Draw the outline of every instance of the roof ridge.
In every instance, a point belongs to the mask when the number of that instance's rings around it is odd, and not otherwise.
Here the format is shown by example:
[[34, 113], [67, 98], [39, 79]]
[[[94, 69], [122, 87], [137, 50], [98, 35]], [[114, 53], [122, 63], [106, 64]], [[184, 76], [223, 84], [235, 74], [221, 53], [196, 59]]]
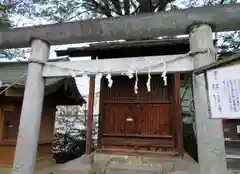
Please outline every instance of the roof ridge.
[[[1, 61], [0, 59], [0, 65], [3, 64], [19, 64], [17, 63], [22, 64], [27, 64], [28, 63], [28, 59], [24, 59], [26, 60], [19, 61], [19, 60], [14, 61], [8, 60], [10, 61]], [[70, 61], [70, 60], [69, 56], [63, 56], [59, 58], [58, 57], [53, 59], [49, 59], [49, 62], [53, 62], [64, 61]]]

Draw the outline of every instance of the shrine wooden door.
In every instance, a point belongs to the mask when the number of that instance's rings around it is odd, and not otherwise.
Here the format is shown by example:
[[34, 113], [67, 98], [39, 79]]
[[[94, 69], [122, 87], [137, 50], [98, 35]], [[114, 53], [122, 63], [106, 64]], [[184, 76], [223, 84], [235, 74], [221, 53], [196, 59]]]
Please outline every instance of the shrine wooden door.
[[117, 149], [138, 150], [160, 152], [175, 152], [176, 149], [174, 119], [173, 99], [172, 76], [169, 74], [168, 81], [168, 85], [164, 86], [162, 79], [159, 74], [152, 77], [152, 87], [151, 92], [147, 92], [146, 86], [147, 76], [139, 76], [139, 85], [138, 94], [136, 95], [133, 90], [134, 80], [124, 76], [114, 77], [113, 80], [114, 82], [112, 88], [107, 88], [107, 81], [102, 80], [103, 91], [101, 95], [102, 109], [100, 116], [101, 117], [100, 130], [100, 135], [99, 148], [110, 149]]

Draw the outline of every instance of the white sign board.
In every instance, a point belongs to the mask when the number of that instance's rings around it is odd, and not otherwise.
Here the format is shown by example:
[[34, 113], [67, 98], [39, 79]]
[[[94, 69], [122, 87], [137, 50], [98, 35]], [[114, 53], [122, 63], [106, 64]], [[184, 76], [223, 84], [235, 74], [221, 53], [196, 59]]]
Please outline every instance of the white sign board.
[[237, 125], [237, 133], [240, 134], [240, 125]]
[[224, 67], [211, 70], [207, 71], [207, 75], [208, 95], [209, 101], [211, 114], [211, 118], [230, 119], [240, 119], [240, 65], [231, 65], [233, 66]]

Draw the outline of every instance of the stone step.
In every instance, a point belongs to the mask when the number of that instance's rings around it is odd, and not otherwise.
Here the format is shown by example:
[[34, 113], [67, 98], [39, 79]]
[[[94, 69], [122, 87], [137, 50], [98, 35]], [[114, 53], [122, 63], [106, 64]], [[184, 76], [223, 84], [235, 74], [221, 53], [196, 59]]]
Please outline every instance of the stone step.
[[[200, 174], [194, 171], [200, 170], [198, 164], [193, 161], [186, 159], [188, 158], [179, 159], [181, 158], [153, 157], [137, 156], [111, 155], [99, 154], [95, 154], [92, 159], [90, 156], [84, 155], [82, 157], [69, 162], [61, 166], [58, 171], [53, 174], [79, 174], [77, 173], [86, 174]], [[172, 172], [175, 171], [175, 173]]]
[[90, 163], [90, 156], [88, 155], [82, 155], [81, 157], [74, 160], [73, 160], [61, 165], [53, 174], [91, 174], [91, 169], [92, 167]]
[[139, 174], [161, 174], [163, 173], [163, 169], [162, 165], [146, 165], [140, 164], [142, 165], [130, 164], [119, 164], [115, 163], [117, 164], [112, 164], [108, 166], [106, 170], [106, 174]]

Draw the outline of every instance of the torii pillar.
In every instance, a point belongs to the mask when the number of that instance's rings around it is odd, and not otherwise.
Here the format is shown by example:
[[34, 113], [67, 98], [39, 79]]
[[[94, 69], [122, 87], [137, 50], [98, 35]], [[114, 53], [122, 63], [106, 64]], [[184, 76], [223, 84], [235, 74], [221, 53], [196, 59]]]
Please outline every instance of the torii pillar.
[[[198, 156], [200, 167], [201, 174], [227, 174], [227, 170], [226, 161], [225, 151], [224, 138], [222, 128], [222, 123], [221, 119], [210, 119], [208, 102], [207, 95], [206, 84], [204, 74], [200, 74], [198, 75], [194, 75], [193, 81], [193, 85], [195, 106], [196, 120], [197, 136], [198, 152]], [[194, 69], [198, 69], [198, 68], [209, 64], [215, 62], [216, 55], [212, 37], [212, 31], [211, 27], [205, 24], [194, 25], [191, 31], [189, 40], [190, 44], [190, 51], [195, 52], [200, 51], [205, 49], [209, 49], [208, 53], [194, 55]]]
[[39, 39], [33, 39], [31, 45], [31, 54], [29, 62], [26, 82], [21, 114], [17, 143], [12, 171], [12, 174], [34, 174], [35, 170], [37, 151], [39, 139], [40, 126], [41, 120], [43, 103], [44, 95], [44, 79], [42, 76], [43, 63], [48, 61], [50, 47], [48, 43]]

